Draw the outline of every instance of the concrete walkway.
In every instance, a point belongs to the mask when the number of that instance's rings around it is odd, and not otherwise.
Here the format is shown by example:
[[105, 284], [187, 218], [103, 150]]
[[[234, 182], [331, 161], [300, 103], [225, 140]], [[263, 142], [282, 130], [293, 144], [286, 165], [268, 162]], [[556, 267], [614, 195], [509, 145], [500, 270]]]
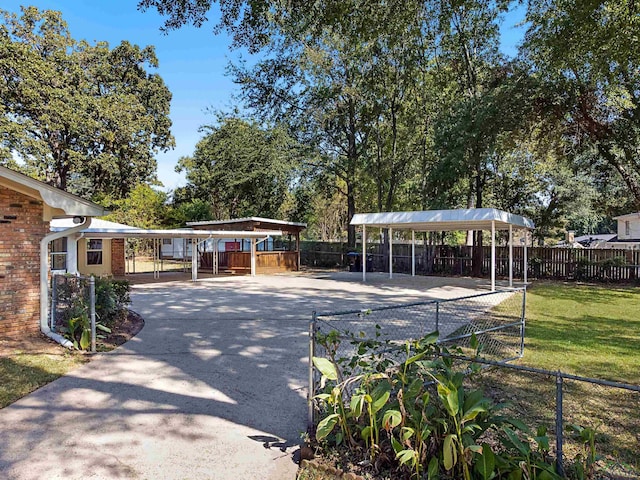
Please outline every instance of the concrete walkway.
[[195, 283], [177, 282], [138, 285], [134, 288], [132, 308], [144, 317], [147, 325], [134, 339], [111, 353], [97, 355], [93, 361], [0, 411], [0, 478], [13, 480], [34, 479], [139, 479], [294, 480], [297, 467], [293, 457], [306, 426], [307, 332], [311, 312], [350, 309], [472, 294], [487, 283], [461, 279], [455, 287], [449, 279], [415, 278], [399, 275], [391, 282], [383, 275], [370, 274], [368, 285], [361, 284], [359, 274], [338, 273], [330, 274], [212, 278]]

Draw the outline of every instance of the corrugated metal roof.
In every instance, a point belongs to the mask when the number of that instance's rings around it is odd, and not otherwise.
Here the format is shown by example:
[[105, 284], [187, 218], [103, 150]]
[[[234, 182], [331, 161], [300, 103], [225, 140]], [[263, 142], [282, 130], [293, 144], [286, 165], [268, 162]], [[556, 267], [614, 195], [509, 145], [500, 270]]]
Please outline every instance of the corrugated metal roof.
[[496, 209], [489, 208], [473, 209], [437, 210], [399, 212], [363, 213], [354, 215], [350, 223], [356, 225], [375, 226], [379, 227], [420, 231], [482, 230], [491, 229], [492, 222], [495, 222], [496, 229], [508, 229], [510, 225], [517, 228], [533, 229], [535, 226], [533, 221], [525, 217]]

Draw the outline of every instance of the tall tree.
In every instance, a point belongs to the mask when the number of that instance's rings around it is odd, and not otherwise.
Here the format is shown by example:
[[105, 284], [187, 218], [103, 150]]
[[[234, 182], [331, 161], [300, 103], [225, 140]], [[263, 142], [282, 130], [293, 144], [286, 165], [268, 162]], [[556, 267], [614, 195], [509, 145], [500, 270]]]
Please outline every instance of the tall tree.
[[583, 0], [578, 2], [566, 0], [530, 0], [527, 16], [530, 26], [527, 33], [524, 52], [535, 73], [545, 82], [547, 119], [553, 122], [554, 130], [564, 137], [566, 151], [569, 156], [578, 158], [586, 153], [591, 160], [591, 165], [604, 164], [618, 175], [626, 185], [629, 197], [635, 201], [636, 208], [640, 208], [640, 87], [640, 10], [635, 0]]
[[104, 195], [121, 199], [137, 182], [156, 182], [155, 154], [173, 147], [174, 141], [170, 133], [169, 109], [171, 94], [157, 74], [145, 71], [158, 65], [153, 47], [142, 48], [124, 41], [112, 50], [105, 41], [92, 45], [72, 38], [59, 11], [40, 11], [34, 7], [23, 8], [21, 17], [2, 11], [4, 20], [0, 26], [0, 117], [2, 147], [23, 159], [28, 167], [42, 179], [55, 186], [89, 196]]
[[204, 200], [211, 205], [213, 216], [218, 219], [223, 219], [248, 216], [279, 217], [290, 188], [296, 178], [296, 170], [299, 163], [299, 147], [282, 129], [277, 127], [265, 129], [253, 122], [231, 117], [220, 117], [217, 125], [204, 128], [207, 133], [197, 144], [193, 156], [180, 159], [176, 171], [185, 171], [187, 180], [191, 186], [193, 198]]

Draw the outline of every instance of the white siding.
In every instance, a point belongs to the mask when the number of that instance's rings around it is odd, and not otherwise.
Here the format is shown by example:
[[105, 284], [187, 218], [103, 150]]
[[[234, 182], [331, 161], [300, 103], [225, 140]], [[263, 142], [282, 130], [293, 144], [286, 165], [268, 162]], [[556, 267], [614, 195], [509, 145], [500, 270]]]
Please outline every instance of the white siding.
[[[618, 240], [640, 240], [640, 218], [633, 219], [618, 219]], [[627, 235], [627, 221], [629, 226], [628, 233]]]

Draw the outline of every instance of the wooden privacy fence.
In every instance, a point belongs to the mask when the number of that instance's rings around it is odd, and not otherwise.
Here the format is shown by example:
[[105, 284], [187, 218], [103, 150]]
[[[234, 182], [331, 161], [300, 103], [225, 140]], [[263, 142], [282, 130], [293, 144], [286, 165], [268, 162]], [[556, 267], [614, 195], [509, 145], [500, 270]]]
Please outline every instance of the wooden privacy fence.
[[[527, 252], [528, 262], [528, 277], [533, 278], [563, 280], [630, 282], [640, 282], [640, 250], [555, 248], [551, 247], [528, 247]], [[472, 269], [474, 247], [441, 245], [433, 246], [416, 245], [415, 249], [416, 273], [427, 275], [471, 275]], [[361, 248], [350, 253], [345, 243], [302, 242], [301, 265], [321, 267], [349, 267], [353, 270], [361, 270]], [[388, 271], [388, 255], [381, 244], [369, 244], [367, 248], [367, 271]], [[400, 273], [411, 273], [411, 244], [393, 244], [393, 271]], [[496, 275], [508, 278], [509, 260], [509, 248], [506, 246], [496, 247]], [[524, 248], [520, 246], [513, 246], [513, 272], [515, 277], [522, 277], [524, 265]], [[482, 246], [482, 276], [490, 277], [491, 246]]]

